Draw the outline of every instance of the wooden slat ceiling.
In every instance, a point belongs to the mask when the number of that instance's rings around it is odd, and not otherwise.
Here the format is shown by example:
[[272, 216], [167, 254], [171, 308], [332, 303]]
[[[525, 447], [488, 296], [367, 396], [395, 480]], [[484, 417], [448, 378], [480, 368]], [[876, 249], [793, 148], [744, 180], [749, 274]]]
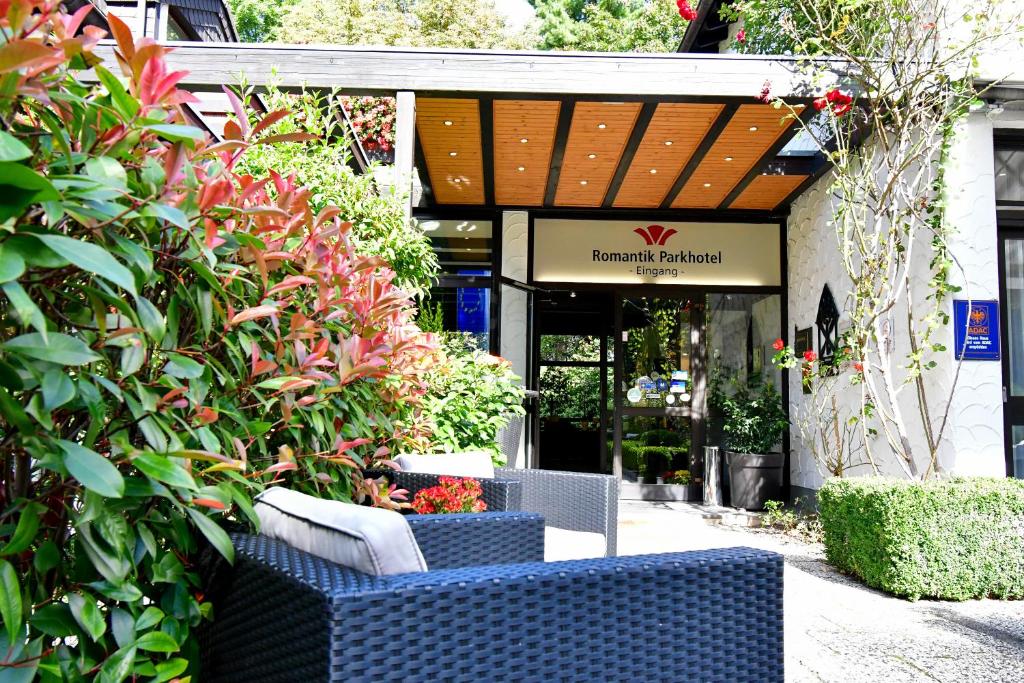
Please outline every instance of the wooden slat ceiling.
[[416, 125], [435, 199], [439, 204], [470, 205], [482, 205], [485, 199], [479, 104], [477, 99], [458, 99], [425, 98], [417, 100]]
[[[786, 134], [798, 124], [770, 105], [746, 104], [731, 108], [719, 103], [659, 103], [638, 142], [629, 143], [631, 136], [640, 136], [636, 126], [643, 106], [640, 102], [575, 102], [562, 154], [558, 156], [559, 117], [564, 105], [558, 100], [496, 99], [492, 105], [494, 203], [499, 206], [600, 207], [607, 198], [615, 208], [656, 209], [669, 203], [673, 209], [714, 209], [720, 207], [760, 165]], [[435, 202], [440, 205], [485, 205], [486, 198], [480, 102], [476, 99], [417, 98], [416, 127]], [[730, 209], [773, 211], [806, 179], [807, 175], [758, 175], [728, 204]], [[609, 199], [608, 191], [621, 163], [628, 165], [617, 189]], [[558, 169], [553, 199], [546, 196], [553, 165]], [[684, 185], [675, 197], [670, 194], [678, 179]], [[713, 142], [706, 137], [713, 132], [718, 134]], [[623, 155], [628, 146], [633, 158]]]
[[548, 101], [495, 100], [493, 107], [495, 201], [501, 205], [526, 206], [539, 206], [543, 205], [560, 110], [560, 101]]
[[758, 104], [741, 105], [711, 147], [671, 205], [674, 208], [717, 208], [771, 147], [795, 123], [790, 119], [783, 121], [784, 113], [770, 105]]
[[589, 207], [599, 207], [602, 203], [642, 105], [634, 102], [623, 103], [579, 102], [575, 108], [563, 159], [555, 200], [556, 206]]
[[658, 208], [665, 198], [679, 174], [693, 155], [725, 106], [718, 104], [679, 104], [663, 103], [658, 105], [614, 201], [612, 206], [631, 208]]
[[760, 175], [754, 178], [751, 182], [729, 206], [729, 209], [771, 210], [775, 208], [781, 201], [795, 190], [801, 183], [807, 179], [808, 175]]

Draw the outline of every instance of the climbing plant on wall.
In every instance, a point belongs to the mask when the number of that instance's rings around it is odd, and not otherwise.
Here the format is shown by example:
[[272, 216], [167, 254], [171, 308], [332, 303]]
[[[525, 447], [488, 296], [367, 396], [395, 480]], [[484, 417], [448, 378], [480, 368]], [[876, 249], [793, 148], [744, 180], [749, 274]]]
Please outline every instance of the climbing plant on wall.
[[[866, 458], [873, 468], [892, 459], [908, 478], [925, 478], [940, 471], [939, 450], [946, 430], [959, 367], [941, 389], [926, 377], [947, 352], [950, 299], [961, 279], [950, 246], [958, 228], [947, 219], [945, 176], [951, 142], [962, 121], [984, 92], [975, 80], [979, 57], [1003, 41], [1020, 41], [1021, 13], [1013, 4], [990, 0], [961, 5], [932, 0], [738, 0], [730, 10], [745, 21], [748, 50], [759, 45], [752, 38], [773, 30], [779, 36], [759, 46], [785, 45], [807, 58], [799, 61], [818, 97], [812, 101], [818, 116], [800, 125], [830, 161], [831, 223], [835, 231], [838, 260], [849, 282], [849, 293], [840, 308], [845, 325], [842, 353], [836, 356], [856, 368], [850, 377], [861, 392], [860, 406], [847, 418], [858, 425]], [[833, 376], [840, 361], [825, 363], [812, 359], [814, 377]], [[776, 99], [773, 105], [795, 117], [800, 110], [792, 104]], [[838, 85], [835, 81], [836, 64], [844, 64]], [[922, 271], [930, 275], [925, 283], [914, 281]], [[833, 411], [824, 410], [825, 419], [835, 420]], [[821, 57], [835, 58], [838, 62], [815, 61]], [[877, 445], [875, 429], [885, 445]]]

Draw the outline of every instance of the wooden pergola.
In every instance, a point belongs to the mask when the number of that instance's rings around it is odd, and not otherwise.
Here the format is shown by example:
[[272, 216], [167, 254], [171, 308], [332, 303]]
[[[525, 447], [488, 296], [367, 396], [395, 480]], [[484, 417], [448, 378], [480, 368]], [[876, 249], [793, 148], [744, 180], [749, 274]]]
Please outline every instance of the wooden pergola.
[[[395, 181], [406, 185], [418, 169], [427, 207], [547, 208], [662, 211], [780, 212], [828, 167], [824, 157], [813, 153], [782, 153], [800, 127], [786, 112], [757, 100], [764, 87], [800, 107], [802, 117], [814, 116], [811, 100], [824, 84], [813, 90], [797, 58], [737, 55], [532, 52], [182, 42], [170, 44], [169, 68], [190, 72], [181, 85], [195, 93], [219, 91], [223, 85], [244, 81], [258, 88], [272, 83], [285, 90], [312, 88], [352, 95], [384, 95], [397, 97]], [[841, 64], [828, 64], [836, 82], [841, 77]]]

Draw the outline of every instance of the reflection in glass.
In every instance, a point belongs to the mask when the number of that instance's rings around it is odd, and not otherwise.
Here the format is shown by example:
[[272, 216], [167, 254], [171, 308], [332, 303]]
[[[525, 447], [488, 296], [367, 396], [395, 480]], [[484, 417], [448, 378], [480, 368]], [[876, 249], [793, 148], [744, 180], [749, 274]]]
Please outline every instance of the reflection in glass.
[[[773, 342], [778, 338], [781, 327], [781, 296], [774, 294], [733, 294], [715, 293], [708, 295], [707, 304], [706, 332], [709, 380], [709, 390], [727, 390], [733, 379], [750, 384], [770, 380], [781, 393], [781, 374], [770, 362], [775, 352]], [[709, 413], [707, 444], [722, 446], [722, 416]]]
[[623, 480], [648, 484], [664, 483], [684, 484], [689, 483], [690, 418], [685, 417], [648, 416], [624, 415], [622, 419], [622, 446]]
[[642, 298], [623, 300], [623, 387], [625, 407], [684, 407], [689, 405], [691, 398], [691, 338], [690, 317], [691, 303], [688, 299]]

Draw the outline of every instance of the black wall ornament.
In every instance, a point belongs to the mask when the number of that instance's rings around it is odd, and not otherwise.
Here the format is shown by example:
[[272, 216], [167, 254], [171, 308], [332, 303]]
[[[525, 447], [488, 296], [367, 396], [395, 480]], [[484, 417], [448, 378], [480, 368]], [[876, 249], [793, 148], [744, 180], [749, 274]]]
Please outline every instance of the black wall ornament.
[[838, 342], [838, 329], [839, 313], [833, 297], [827, 284], [823, 288], [819, 303], [816, 320], [816, 325], [818, 333], [818, 353], [820, 362], [824, 365], [831, 364], [835, 358]]

